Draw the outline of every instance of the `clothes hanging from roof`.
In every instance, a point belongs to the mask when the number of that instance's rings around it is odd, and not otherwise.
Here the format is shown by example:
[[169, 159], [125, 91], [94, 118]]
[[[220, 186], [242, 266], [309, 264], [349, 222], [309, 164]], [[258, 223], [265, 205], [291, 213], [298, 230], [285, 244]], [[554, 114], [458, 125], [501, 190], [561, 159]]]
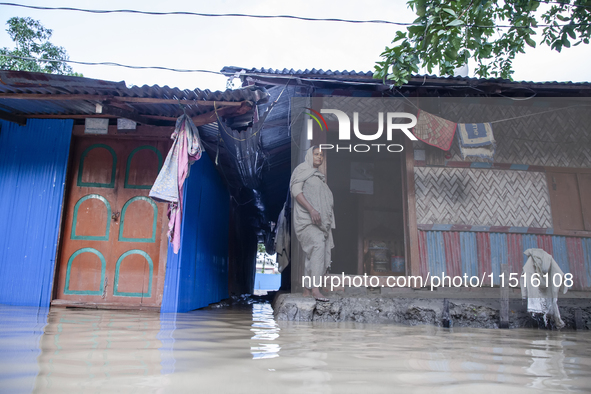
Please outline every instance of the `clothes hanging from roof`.
[[169, 208], [168, 212], [169, 222], [168, 237], [173, 246], [174, 253], [177, 254], [180, 247], [180, 231], [182, 218], [183, 196], [183, 187], [185, 179], [189, 176], [190, 165], [195, 161], [200, 159], [203, 150], [198, 131], [191, 118], [184, 113], [177, 119], [175, 130], [171, 136], [174, 141], [172, 146], [161, 169], [155, 182], [150, 191], [149, 196], [159, 202], [169, 202]]
[[[565, 325], [560, 316], [557, 301], [559, 292], [566, 293], [568, 289], [565, 285], [564, 273], [550, 254], [541, 249], [536, 248], [526, 249], [524, 253], [528, 258], [523, 268], [523, 274], [520, 278], [521, 291], [523, 299], [527, 298], [528, 308], [528, 312], [543, 314], [546, 325], [549, 317], [552, 321], [557, 328], [561, 328]], [[537, 280], [531, 278], [539, 278], [539, 285], [536, 287]], [[555, 283], [560, 283], [560, 286], [556, 286]]]
[[439, 148], [446, 151], [450, 149], [456, 129], [456, 123], [431, 114], [423, 110], [419, 110], [417, 124], [413, 130], [413, 134], [420, 140], [428, 144]]
[[493, 160], [496, 144], [493, 134], [491, 123], [459, 123], [457, 126], [460, 151], [463, 159], [470, 157], [485, 158], [483, 159]]
[[291, 237], [291, 194], [289, 193], [286, 201], [279, 215], [277, 225], [275, 240], [275, 250], [277, 254], [278, 269], [280, 273], [290, 264]]

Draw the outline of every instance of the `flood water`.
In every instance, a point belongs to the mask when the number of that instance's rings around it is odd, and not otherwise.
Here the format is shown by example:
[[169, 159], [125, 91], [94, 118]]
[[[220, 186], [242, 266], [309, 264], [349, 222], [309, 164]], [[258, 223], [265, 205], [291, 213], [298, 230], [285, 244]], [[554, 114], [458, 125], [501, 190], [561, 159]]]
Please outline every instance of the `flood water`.
[[275, 322], [269, 304], [256, 304], [249, 308], [198, 311], [175, 315], [135, 312], [54, 308], [49, 311], [14, 307], [0, 307], [0, 392], [81, 393], [299, 393], [488, 392], [503, 393], [545, 391], [591, 391], [591, 332], [530, 330], [445, 329], [428, 326], [381, 325], [352, 323], [309, 323]]

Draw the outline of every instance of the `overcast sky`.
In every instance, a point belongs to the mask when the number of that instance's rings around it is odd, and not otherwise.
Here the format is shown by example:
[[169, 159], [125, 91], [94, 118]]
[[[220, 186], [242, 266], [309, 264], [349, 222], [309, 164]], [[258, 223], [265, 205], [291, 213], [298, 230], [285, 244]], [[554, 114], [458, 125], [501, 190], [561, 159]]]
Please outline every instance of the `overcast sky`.
[[[218, 71], [224, 66], [279, 68], [371, 71], [381, 52], [390, 43], [398, 28], [392, 25], [358, 24], [288, 20], [265, 20], [233, 17], [221, 18], [190, 16], [157, 16], [122, 14], [91, 14], [69, 11], [33, 10], [0, 5], [0, 19], [4, 22], [13, 16], [28, 16], [41, 21], [43, 25], [53, 30], [52, 43], [65, 47], [72, 60], [99, 62], [108, 61], [131, 65], [150, 66]], [[33, 1], [18, 1], [19, 4], [97, 9], [134, 9], [150, 11], [188, 11], [204, 13], [241, 13], [266, 15], [285, 14], [318, 18], [369, 19], [382, 19], [399, 22], [412, 22], [415, 17], [402, 0], [328, 1], [315, 0], [294, 2], [261, 0], [189, 1], [178, 0], [156, 1], [104, 0], [100, 1], [74, 0]], [[531, 48], [514, 62], [514, 80], [537, 81], [591, 81], [591, 45], [581, 45], [558, 53], [545, 47]], [[217, 75], [150, 70], [133, 70], [117, 67], [72, 65], [75, 71], [83, 73], [85, 77], [125, 82], [129, 85], [165, 85], [187, 89], [224, 90], [226, 85], [225, 77]], [[0, 33], [0, 47], [13, 46], [8, 34], [3, 29]]]

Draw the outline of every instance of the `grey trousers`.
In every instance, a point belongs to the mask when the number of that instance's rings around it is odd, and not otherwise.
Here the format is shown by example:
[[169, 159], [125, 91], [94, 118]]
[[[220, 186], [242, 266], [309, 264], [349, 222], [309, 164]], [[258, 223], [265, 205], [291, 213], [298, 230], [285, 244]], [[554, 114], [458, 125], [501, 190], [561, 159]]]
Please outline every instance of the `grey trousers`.
[[[306, 257], [305, 260], [304, 275], [311, 278], [312, 287], [322, 287], [322, 277], [326, 274], [331, 262], [331, 248], [328, 241], [328, 233], [323, 232], [320, 228], [314, 225], [309, 225], [299, 234], [298, 238]], [[310, 288], [307, 281], [306, 282], [306, 288]]]

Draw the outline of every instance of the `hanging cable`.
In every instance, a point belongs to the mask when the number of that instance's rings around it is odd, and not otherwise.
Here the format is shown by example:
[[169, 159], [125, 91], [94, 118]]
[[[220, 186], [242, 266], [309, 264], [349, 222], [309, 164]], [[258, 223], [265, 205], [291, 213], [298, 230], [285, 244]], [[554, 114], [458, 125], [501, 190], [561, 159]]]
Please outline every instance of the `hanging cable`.
[[[304, 17], [292, 15], [262, 15], [235, 13], [202, 13], [186, 11], [171, 11], [167, 12], [132, 10], [128, 9], [108, 10], [86, 9], [71, 7], [49, 7], [28, 5], [13, 3], [0, 2], [0, 5], [25, 8], [29, 9], [53, 11], [72, 11], [99, 14], [126, 13], [157, 16], [170, 15], [181, 15], [205, 17], [238, 17], [262, 19], [287, 19], [320, 22], [335, 22], [359, 24], [384, 24], [400, 26], [422, 26], [424, 25], [411, 22], [398, 22], [383, 20], [361, 20], [334, 18], [318, 18]], [[587, 22], [580, 24], [569, 24], [559, 25], [547, 24], [532, 26], [492, 25], [458, 25], [461, 27], [484, 28], [508, 28], [525, 29], [546, 27], [581, 26], [588, 26]]]
[[224, 74], [220, 72], [207, 70], [197, 69], [181, 69], [171, 68], [159, 66], [136, 66], [126, 65], [118, 63], [112, 62], [88, 62], [78, 61], [66, 59], [47, 59], [31, 57], [25, 57], [6, 54], [1, 54], [0, 57], [6, 57], [18, 59], [23, 60], [30, 60], [40, 62], [60, 62], [78, 64], [82, 65], [103, 66], [112, 66], [128, 68], [133, 69], [153, 69], [177, 72], [186, 73], [209, 73], [213, 74], [224, 75]]

